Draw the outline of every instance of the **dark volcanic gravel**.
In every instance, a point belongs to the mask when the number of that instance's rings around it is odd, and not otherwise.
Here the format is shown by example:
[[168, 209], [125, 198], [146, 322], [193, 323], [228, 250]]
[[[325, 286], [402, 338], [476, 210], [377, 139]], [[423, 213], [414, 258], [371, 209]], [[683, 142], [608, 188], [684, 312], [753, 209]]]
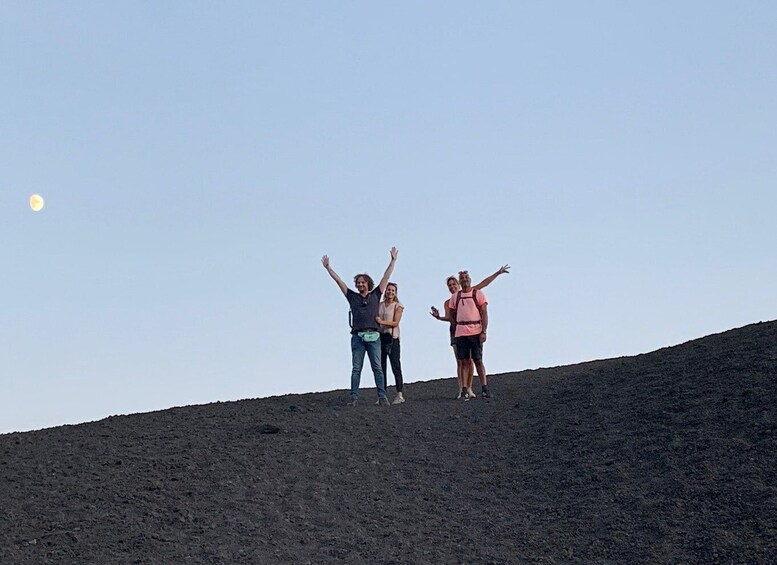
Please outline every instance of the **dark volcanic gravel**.
[[777, 322], [756, 324], [643, 355], [495, 376], [490, 384], [496, 398], [465, 403], [452, 400], [455, 387], [451, 380], [413, 383], [406, 387], [407, 404], [385, 408], [374, 407], [369, 390], [358, 407], [347, 408], [345, 391], [288, 396], [178, 408], [32, 432], [0, 435], [0, 564], [89, 563], [630, 563], [777, 563]]

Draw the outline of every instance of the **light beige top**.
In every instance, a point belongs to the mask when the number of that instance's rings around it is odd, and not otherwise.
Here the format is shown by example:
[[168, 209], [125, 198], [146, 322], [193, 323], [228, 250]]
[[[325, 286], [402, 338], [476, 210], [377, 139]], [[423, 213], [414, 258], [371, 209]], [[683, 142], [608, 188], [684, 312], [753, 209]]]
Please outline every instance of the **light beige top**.
[[[387, 306], [384, 301], [380, 301], [379, 312], [379, 317], [386, 320], [393, 321], [397, 304], [398, 305], [403, 308], [403, 306], [400, 302], [396, 300]], [[381, 333], [390, 333], [394, 339], [398, 339], [400, 336], [399, 324], [395, 327], [381, 326]]]

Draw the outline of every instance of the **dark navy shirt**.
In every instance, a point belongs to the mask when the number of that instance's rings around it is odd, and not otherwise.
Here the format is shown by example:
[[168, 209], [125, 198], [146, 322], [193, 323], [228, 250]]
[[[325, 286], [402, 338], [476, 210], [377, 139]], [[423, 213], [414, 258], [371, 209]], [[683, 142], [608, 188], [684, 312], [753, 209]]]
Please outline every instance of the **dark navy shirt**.
[[351, 333], [372, 330], [378, 330], [378, 324], [376, 320], [378, 315], [381, 297], [382, 294], [379, 287], [375, 287], [365, 298], [358, 293], [350, 289], [347, 290], [346, 299], [348, 300], [352, 314], [352, 328]]

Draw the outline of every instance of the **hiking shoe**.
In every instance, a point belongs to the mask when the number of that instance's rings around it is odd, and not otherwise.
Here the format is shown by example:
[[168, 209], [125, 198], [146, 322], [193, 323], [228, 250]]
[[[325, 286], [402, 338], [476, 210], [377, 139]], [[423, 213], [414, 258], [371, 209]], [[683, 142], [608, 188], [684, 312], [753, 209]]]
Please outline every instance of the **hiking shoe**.
[[376, 404], [380, 405], [379, 406], [387, 407], [391, 406], [387, 397], [381, 397]]
[[492, 398], [492, 394], [487, 390], [483, 390], [481, 394], [482, 397], [486, 399], [491, 398]]
[[473, 389], [468, 389], [466, 393], [467, 400], [469, 400], [477, 397], [477, 395], [471, 390]]
[[347, 404], [347, 406], [353, 407], [357, 405], [358, 398], [352, 398]]
[[405, 398], [403, 396], [397, 395], [393, 401], [392, 402], [393, 405], [396, 405], [401, 404], [405, 402]]

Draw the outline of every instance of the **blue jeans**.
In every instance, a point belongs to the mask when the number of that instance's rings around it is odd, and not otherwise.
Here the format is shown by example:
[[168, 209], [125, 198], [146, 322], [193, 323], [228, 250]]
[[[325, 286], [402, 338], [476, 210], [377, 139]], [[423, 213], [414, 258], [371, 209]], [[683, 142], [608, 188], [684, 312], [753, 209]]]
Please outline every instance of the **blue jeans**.
[[384, 377], [381, 365], [381, 343], [379, 339], [373, 342], [364, 342], [359, 336], [354, 334], [351, 338], [352, 362], [351, 388], [350, 395], [353, 400], [359, 398], [359, 388], [365, 352], [369, 359], [377, 390], [378, 398], [386, 398], [386, 391], [384, 385]]

